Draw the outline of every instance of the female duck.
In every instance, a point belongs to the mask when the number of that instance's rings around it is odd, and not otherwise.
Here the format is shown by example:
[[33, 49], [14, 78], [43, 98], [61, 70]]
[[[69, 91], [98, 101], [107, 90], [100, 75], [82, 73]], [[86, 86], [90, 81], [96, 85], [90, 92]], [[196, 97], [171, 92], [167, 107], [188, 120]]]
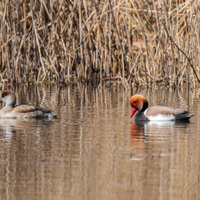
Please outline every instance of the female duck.
[[183, 109], [175, 108], [160, 106], [153, 106], [148, 108], [148, 102], [144, 96], [140, 95], [135, 95], [131, 97], [129, 101], [130, 104], [133, 108], [132, 113], [130, 117], [132, 117], [135, 113], [137, 110], [137, 113], [135, 117], [135, 121], [162, 121], [181, 120], [189, 120], [194, 114], [184, 110]]
[[42, 108], [38, 108], [34, 106], [30, 105], [21, 104], [19, 105], [15, 105], [16, 103], [16, 97], [14, 93], [14, 92], [8, 90], [1, 92], [1, 97], [0, 102], [4, 102], [5, 104], [5, 105], [0, 111], [0, 118], [36, 118], [47, 117], [51, 117], [52, 115], [50, 110], [47, 110]]

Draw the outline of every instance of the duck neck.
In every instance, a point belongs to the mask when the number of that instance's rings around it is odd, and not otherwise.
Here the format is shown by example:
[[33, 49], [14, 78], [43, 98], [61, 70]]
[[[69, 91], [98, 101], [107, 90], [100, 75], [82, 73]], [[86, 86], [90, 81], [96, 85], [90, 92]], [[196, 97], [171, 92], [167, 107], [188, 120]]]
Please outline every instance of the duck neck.
[[10, 107], [14, 108], [16, 103], [16, 98], [12, 99], [14, 98], [9, 97], [6, 102], [6, 107]]
[[144, 112], [148, 107], [148, 101], [144, 102], [141, 112]]
[[10, 108], [14, 108], [15, 106], [15, 102], [6, 102], [5, 105], [5, 107]]

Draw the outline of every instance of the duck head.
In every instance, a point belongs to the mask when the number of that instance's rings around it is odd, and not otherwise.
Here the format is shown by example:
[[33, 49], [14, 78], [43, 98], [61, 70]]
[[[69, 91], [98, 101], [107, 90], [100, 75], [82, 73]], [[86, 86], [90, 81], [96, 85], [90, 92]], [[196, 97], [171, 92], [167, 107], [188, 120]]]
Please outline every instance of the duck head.
[[2, 92], [1, 95], [0, 102], [3, 102], [7, 105], [5, 106], [10, 106], [14, 107], [16, 103], [16, 98], [14, 92], [7, 90], [6, 90]]
[[137, 94], [137, 95], [132, 96], [129, 101], [130, 104], [133, 108], [132, 113], [130, 117], [130, 118], [134, 115], [137, 110], [141, 111], [141, 112], [145, 111], [148, 107], [148, 102], [144, 96], [140, 95]]

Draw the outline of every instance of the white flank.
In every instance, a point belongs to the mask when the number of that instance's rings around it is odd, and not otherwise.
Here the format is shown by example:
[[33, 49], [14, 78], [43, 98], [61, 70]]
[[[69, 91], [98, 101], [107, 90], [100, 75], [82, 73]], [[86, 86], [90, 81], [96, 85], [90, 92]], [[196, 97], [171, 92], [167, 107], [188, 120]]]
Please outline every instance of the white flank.
[[170, 114], [172, 115], [165, 115], [159, 114], [155, 116], [148, 116], [149, 120], [152, 121], [170, 121], [175, 120], [175, 119], [174, 115]]
[[144, 115], [147, 117], [148, 117], [149, 120], [152, 121], [171, 121], [175, 120], [175, 119], [174, 115], [170, 114], [172, 115], [165, 115], [159, 114], [155, 116], [147, 116], [146, 114], [146, 113], [148, 109], [144, 111]]
[[175, 124], [175, 120], [169, 120], [165, 121], [162, 120], [158, 121], [150, 121], [145, 125], [148, 126], [154, 126], [155, 125], [157, 127], [167, 127], [165, 128], [169, 127], [167, 128], [174, 126]]

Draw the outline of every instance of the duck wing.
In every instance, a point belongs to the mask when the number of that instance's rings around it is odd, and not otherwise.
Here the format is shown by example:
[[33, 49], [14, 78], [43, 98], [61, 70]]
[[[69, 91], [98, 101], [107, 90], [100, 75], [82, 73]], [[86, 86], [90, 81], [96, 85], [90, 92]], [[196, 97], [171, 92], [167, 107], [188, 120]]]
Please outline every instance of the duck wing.
[[194, 114], [189, 112], [182, 109], [173, 108], [172, 114], [173, 112], [174, 115], [176, 120], [187, 120], [191, 118], [193, 115], [194, 117]]
[[191, 118], [191, 117], [195, 115], [194, 114], [189, 112], [182, 109], [170, 107], [160, 106], [151, 106], [153, 107], [149, 107], [146, 112], [146, 116], [148, 117], [149, 116], [155, 116], [159, 114], [164, 115], [173, 115], [175, 118], [175, 120], [187, 120]]
[[155, 116], [159, 114], [164, 115], [170, 115], [174, 113], [172, 113], [173, 109], [174, 108], [162, 106], [151, 106], [153, 107], [149, 107], [146, 112], [146, 116]]
[[40, 110], [40, 109], [34, 106], [29, 105], [25, 105], [21, 104], [22, 105], [16, 105], [18, 106], [14, 107], [14, 111], [19, 113], [23, 113], [34, 112]]

